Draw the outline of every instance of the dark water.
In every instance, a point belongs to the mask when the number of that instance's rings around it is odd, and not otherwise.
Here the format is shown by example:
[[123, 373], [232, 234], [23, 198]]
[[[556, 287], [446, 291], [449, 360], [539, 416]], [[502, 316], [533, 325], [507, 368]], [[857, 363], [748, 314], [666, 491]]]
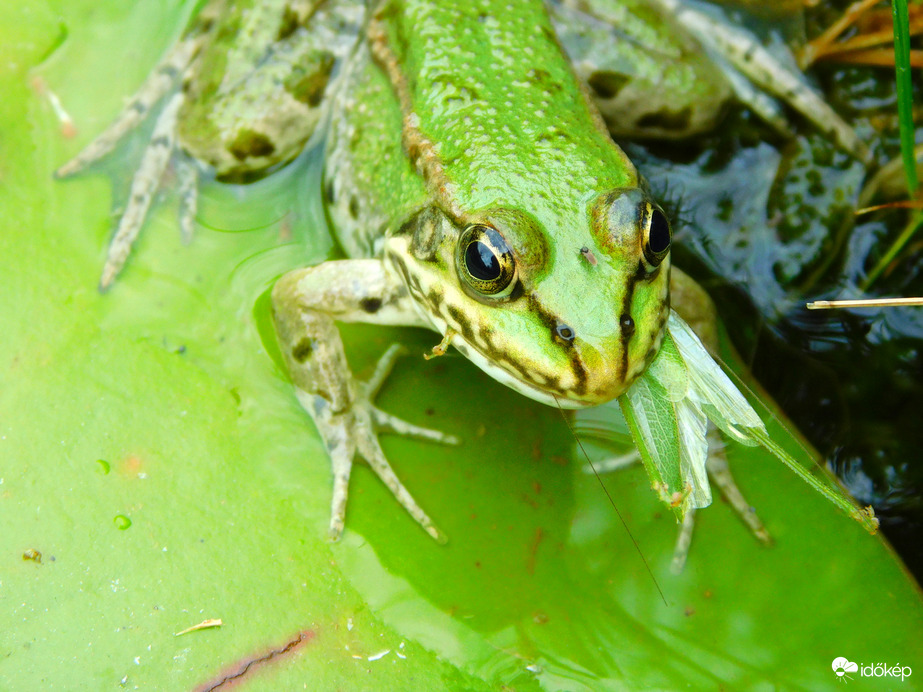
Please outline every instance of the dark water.
[[[807, 311], [805, 300], [864, 296], [861, 283], [911, 218], [911, 211], [891, 210], [854, 216], [862, 188], [879, 167], [899, 155], [893, 69], [820, 65], [808, 72], [830, 102], [872, 148], [875, 163], [869, 169], [838, 150], [796, 116], [790, 117], [798, 135], [789, 141], [777, 138], [742, 109], [729, 113], [717, 136], [677, 146], [629, 144], [628, 151], [674, 211], [680, 244], [674, 260], [708, 288], [737, 347], [758, 378], [812, 442], [859, 501], [873, 506], [885, 533], [919, 580], [923, 574], [923, 351], [923, 308], [898, 308]], [[871, 287], [867, 296], [923, 296], [923, 235], [919, 234]], [[836, 7], [818, 10], [800, 29], [811, 35], [833, 18]], [[922, 103], [920, 71], [914, 75], [915, 103]], [[923, 141], [923, 132], [918, 126], [916, 142]], [[871, 203], [889, 201], [879, 194]]]

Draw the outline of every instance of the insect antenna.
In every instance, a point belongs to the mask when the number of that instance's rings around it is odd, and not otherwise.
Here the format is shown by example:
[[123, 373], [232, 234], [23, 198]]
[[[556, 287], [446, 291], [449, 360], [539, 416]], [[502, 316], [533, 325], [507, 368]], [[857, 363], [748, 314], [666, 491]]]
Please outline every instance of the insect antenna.
[[651, 578], [664, 604], [669, 607], [670, 605], [637, 541], [633, 535], [627, 523], [602, 480], [574, 429], [567, 417], [556, 396], [552, 395], [566, 425], [571, 433], [609, 501], [625, 530], [644, 566]]

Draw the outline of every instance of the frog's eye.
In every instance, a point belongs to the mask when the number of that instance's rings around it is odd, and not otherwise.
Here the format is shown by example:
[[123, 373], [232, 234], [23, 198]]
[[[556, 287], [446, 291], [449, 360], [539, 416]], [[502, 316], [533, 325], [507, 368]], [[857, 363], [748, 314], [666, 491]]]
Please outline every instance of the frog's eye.
[[672, 239], [672, 231], [665, 214], [656, 206], [646, 203], [641, 215], [641, 220], [643, 232], [643, 250], [645, 259], [652, 268], [659, 266], [669, 253]]
[[503, 298], [510, 295], [515, 285], [516, 265], [511, 249], [499, 232], [489, 226], [477, 224], [468, 227], [462, 234], [457, 251], [457, 262], [459, 273], [473, 290], [486, 297], [495, 298]]

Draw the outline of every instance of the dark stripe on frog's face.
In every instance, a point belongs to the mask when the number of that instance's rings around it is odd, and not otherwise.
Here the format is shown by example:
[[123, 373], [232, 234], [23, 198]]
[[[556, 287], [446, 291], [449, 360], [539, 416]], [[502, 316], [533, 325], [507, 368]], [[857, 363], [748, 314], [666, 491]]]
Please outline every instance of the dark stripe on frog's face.
[[[566, 354], [570, 373], [537, 372], [531, 369], [511, 355], [511, 350], [498, 345], [491, 328], [479, 328], [466, 319], [464, 312], [456, 306], [447, 305], [446, 310], [453, 322], [461, 326], [460, 332], [466, 342], [485, 357], [511, 374], [515, 374], [519, 379], [545, 391], [551, 391], [560, 396], [567, 397], [571, 395], [584, 396], [587, 392], [588, 374], [578, 354], [570, 344], [555, 336], [555, 329], [560, 322], [543, 307], [535, 295], [530, 294], [522, 298], [528, 301], [530, 313], [539, 321], [545, 325], [548, 337], [547, 348], [558, 349]], [[562, 384], [565, 374], [569, 374], [574, 383], [569, 389]]]
[[667, 279], [665, 294], [656, 307], [654, 316], [641, 317], [632, 316], [631, 309], [636, 286], [641, 282], [654, 283], [664, 272], [668, 277], [669, 269], [669, 259], [653, 271], [649, 273], [642, 262], [639, 262], [638, 270], [628, 281], [624, 298], [622, 316], [629, 315], [636, 325], [639, 318], [653, 321], [655, 328], [642, 330], [640, 337], [647, 336], [648, 342], [644, 358], [636, 362], [634, 371], [629, 371], [630, 342], [636, 331], [628, 333], [623, 328], [622, 335], [622, 357], [621, 376], [623, 381], [632, 382], [649, 367], [658, 352], [669, 313], [669, 283]]
[[[630, 341], [637, 333], [636, 325], [642, 316], [634, 314], [632, 309], [636, 286], [641, 282], [654, 282], [663, 270], [664, 266], [660, 265], [652, 272], [648, 272], [643, 262], [639, 262], [636, 272], [628, 278], [620, 315], [622, 348], [621, 357], [620, 378], [624, 381], [634, 380], [637, 375], [629, 372]], [[659, 326], [654, 330], [650, 345], [644, 359], [642, 371], [647, 368], [656, 353], [656, 348], [661, 340], [656, 336], [662, 333], [667, 317], [669, 303], [667, 295], [667, 300], [661, 302], [656, 319]], [[631, 319], [631, 328], [626, 327], [626, 318]], [[640, 336], [644, 336], [647, 330], [642, 330]]]
[[[647, 194], [642, 182], [641, 186], [614, 189], [598, 198], [592, 209], [594, 238], [603, 254], [618, 263], [636, 267], [631, 274], [625, 273], [622, 278], [625, 289], [621, 297], [621, 310], [619, 314], [621, 347], [619, 374], [621, 380], [629, 384], [644, 371], [656, 355], [669, 311], [669, 237], [656, 236], [655, 227], [662, 231], [666, 220]], [[667, 252], [655, 253], [650, 247], [650, 233], [662, 244], [666, 239]]]
[[[628, 371], [629, 347], [629, 343], [636, 331], [635, 326], [636, 320], [632, 313], [632, 301], [634, 294], [635, 286], [638, 280], [638, 271], [628, 279], [619, 316], [620, 323], [623, 327], [620, 334], [621, 344], [621, 360], [619, 374], [621, 380], [624, 382]], [[624, 325], [626, 318], [631, 320], [632, 329], [625, 329]], [[639, 272], [642, 267], [639, 266]]]
[[[386, 251], [386, 258], [395, 269], [412, 296], [428, 313], [445, 323], [459, 334], [467, 348], [459, 349], [465, 352], [469, 349], [474, 350], [502, 370], [537, 389], [564, 397], [585, 395], [587, 391], [587, 373], [576, 352], [556, 337], [554, 328], [559, 323], [541, 304], [534, 295], [523, 296], [522, 300], [528, 300], [530, 314], [545, 325], [548, 340], [547, 347], [570, 351], [572, 356], [568, 358], [569, 373], [537, 373], [511, 355], [511, 351], [498, 343], [495, 331], [486, 323], [478, 323], [468, 318], [463, 308], [446, 301], [445, 293], [435, 285], [425, 288], [418, 276], [409, 269], [406, 258], [397, 252]], [[427, 261], [414, 257], [411, 261], [424, 265], [434, 265], [439, 263], [435, 257]], [[577, 383], [569, 389], [562, 384], [563, 375], [570, 375], [569, 379]], [[503, 310], [499, 305], [490, 309]], [[480, 310], [486, 307], [478, 304]]]

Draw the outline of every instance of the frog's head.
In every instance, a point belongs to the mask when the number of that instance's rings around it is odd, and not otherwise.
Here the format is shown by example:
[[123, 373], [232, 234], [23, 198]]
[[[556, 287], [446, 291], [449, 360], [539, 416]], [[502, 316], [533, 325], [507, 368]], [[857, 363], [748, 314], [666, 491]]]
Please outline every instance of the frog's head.
[[548, 218], [545, 224], [526, 212], [501, 208], [486, 209], [459, 219], [429, 207], [388, 238], [385, 255], [420, 307], [443, 333], [452, 330], [451, 344], [496, 379], [538, 401], [573, 408], [602, 404], [622, 394], [646, 369], [658, 351], [669, 310], [670, 225], [663, 212], [640, 187], [616, 189], [588, 200], [583, 210]]

